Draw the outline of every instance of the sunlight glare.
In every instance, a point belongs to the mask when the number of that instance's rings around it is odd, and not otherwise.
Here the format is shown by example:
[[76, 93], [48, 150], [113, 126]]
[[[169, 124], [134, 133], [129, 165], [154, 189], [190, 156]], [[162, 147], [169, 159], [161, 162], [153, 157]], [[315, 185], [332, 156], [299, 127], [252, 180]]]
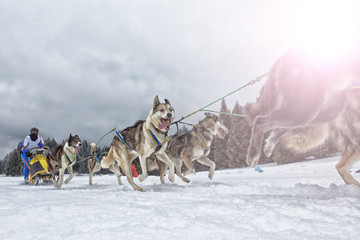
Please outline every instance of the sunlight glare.
[[297, 44], [307, 49], [315, 54], [321, 55], [325, 57], [336, 55], [346, 50], [356, 47], [357, 42], [359, 39], [360, 20], [356, 5], [354, 1], [304, 1], [302, 7], [298, 9], [298, 16], [295, 17], [296, 38]]

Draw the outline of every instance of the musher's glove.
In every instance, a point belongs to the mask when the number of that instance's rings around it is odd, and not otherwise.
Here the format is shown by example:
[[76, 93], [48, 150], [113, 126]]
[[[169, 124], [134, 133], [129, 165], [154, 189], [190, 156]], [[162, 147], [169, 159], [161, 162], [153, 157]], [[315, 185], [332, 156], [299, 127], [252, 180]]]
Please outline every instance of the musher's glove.
[[30, 158], [31, 156], [32, 158], [32, 154], [30, 152], [26, 152], [25, 155]]

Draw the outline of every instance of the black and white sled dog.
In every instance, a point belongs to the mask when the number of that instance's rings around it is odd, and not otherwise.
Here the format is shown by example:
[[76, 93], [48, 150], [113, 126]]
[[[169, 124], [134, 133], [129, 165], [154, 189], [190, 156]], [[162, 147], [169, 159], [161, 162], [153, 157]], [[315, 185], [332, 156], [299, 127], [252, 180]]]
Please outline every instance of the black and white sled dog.
[[[73, 177], [73, 168], [72, 168], [76, 161], [76, 157], [79, 152], [81, 145], [81, 140], [78, 135], [72, 136], [71, 133], [64, 145], [60, 145], [52, 149], [50, 154], [47, 155], [48, 170], [52, 175], [52, 180], [56, 188], [61, 188], [63, 182], [65, 169], [67, 169], [70, 176], [65, 180], [65, 184], [68, 184]], [[59, 178], [57, 182], [55, 179], [55, 169], [57, 165], [59, 168]]]
[[[213, 178], [216, 165], [213, 161], [208, 158], [210, 151], [211, 144], [215, 137], [223, 139], [229, 132], [227, 128], [219, 117], [210, 113], [205, 113], [205, 118], [201, 120], [198, 124], [194, 126], [192, 130], [174, 137], [168, 144], [167, 153], [172, 162], [174, 163], [176, 171], [176, 175], [181, 178], [185, 182], [190, 182], [190, 180], [182, 175], [181, 172], [182, 163], [184, 162], [187, 169], [184, 174], [186, 175], [195, 173], [195, 169], [192, 162], [196, 160], [200, 163], [210, 167], [209, 174], [209, 179]], [[163, 185], [164, 181], [164, 175], [167, 168], [164, 162], [155, 160], [149, 164], [149, 170], [154, 170], [158, 168], [160, 173], [160, 180]]]
[[158, 159], [169, 165], [170, 172], [169, 175], [169, 179], [172, 183], [174, 180], [174, 165], [165, 153], [168, 143], [168, 139], [167, 135], [172, 122], [175, 117], [174, 109], [170, 104], [169, 100], [165, 99], [165, 103], [160, 103], [158, 96], [154, 98], [153, 106], [148, 116], [145, 121], [142, 120], [135, 123], [135, 125], [129, 127], [119, 132], [117, 131], [115, 136], [111, 144], [108, 154], [101, 159], [101, 167], [107, 168], [116, 174], [120, 185], [121, 183], [120, 178], [121, 174], [115, 164], [119, 164], [129, 183], [135, 190], [143, 191], [141, 187], [134, 183], [131, 171], [131, 162], [137, 157], [139, 157], [142, 173], [139, 177], [139, 181], [144, 181], [148, 175], [147, 173], [146, 158], [153, 154], [155, 154]]
[[[328, 141], [342, 153], [342, 157], [335, 167], [346, 184], [360, 184], [350, 173], [351, 166], [360, 159], [360, 88], [360, 57], [359, 52], [346, 52], [341, 56], [326, 59], [315, 57], [301, 49], [297, 48], [291, 50], [279, 59], [272, 68], [267, 82], [257, 103], [247, 105], [246, 110], [249, 122], [253, 127], [246, 161], [251, 166], [255, 166], [258, 162], [263, 149], [266, 156], [270, 156], [275, 146], [282, 137], [284, 144], [295, 151], [307, 151]], [[270, 132], [262, 149], [264, 134]]]

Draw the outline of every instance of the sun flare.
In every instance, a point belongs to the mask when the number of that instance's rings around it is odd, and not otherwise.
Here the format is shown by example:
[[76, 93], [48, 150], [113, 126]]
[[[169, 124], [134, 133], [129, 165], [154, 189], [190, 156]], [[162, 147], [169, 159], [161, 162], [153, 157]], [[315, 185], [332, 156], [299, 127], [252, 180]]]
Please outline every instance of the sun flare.
[[358, 12], [357, 12], [359, 4], [354, 1], [348, 1], [305, 1], [303, 5], [298, 8], [295, 18], [296, 40], [297, 44], [309, 50], [315, 54], [319, 54], [325, 56], [332, 56], [349, 49], [356, 48], [359, 41], [360, 20]]

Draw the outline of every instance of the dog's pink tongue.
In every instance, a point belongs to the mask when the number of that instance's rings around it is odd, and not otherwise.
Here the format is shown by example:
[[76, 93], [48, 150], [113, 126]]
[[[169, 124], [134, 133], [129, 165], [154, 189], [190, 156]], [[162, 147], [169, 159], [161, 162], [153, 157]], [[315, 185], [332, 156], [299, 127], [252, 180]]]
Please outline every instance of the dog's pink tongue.
[[77, 147], [73, 148], [75, 149], [75, 154], [78, 154], [79, 152], [79, 148]]
[[164, 120], [160, 122], [158, 126], [159, 129], [163, 129], [167, 127], [169, 123], [169, 120]]

